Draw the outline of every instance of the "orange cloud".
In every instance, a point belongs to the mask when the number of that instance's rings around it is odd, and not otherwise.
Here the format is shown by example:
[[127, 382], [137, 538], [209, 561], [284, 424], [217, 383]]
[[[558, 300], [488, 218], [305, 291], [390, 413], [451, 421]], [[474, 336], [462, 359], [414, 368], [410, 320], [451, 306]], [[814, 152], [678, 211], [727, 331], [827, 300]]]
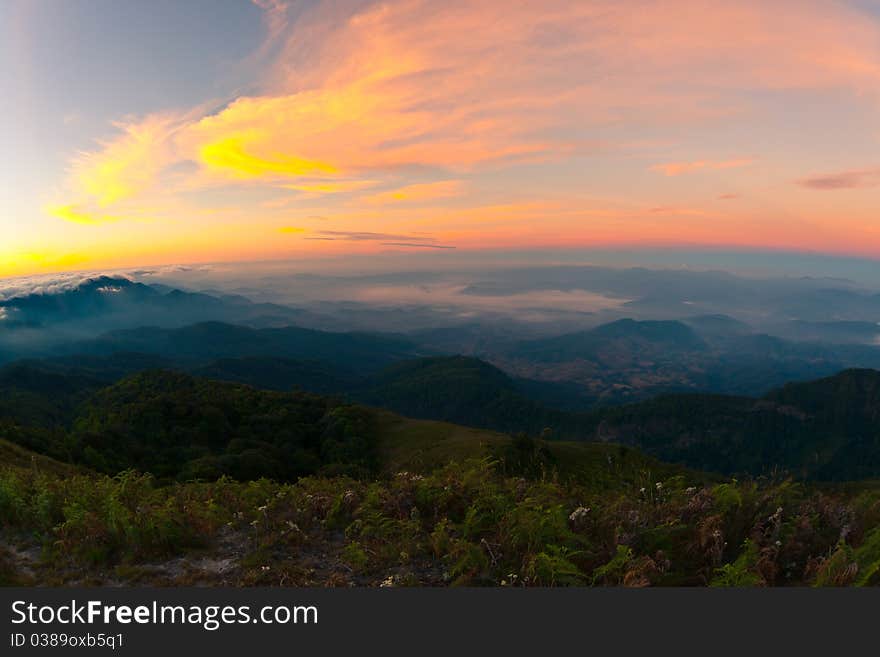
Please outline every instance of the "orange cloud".
[[325, 182], [315, 182], [284, 185], [284, 188], [317, 195], [347, 193], [358, 191], [378, 185], [378, 181], [368, 180], [349, 180], [351, 181]]
[[459, 180], [447, 180], [428, 183], [420, 183], [409, 185], [385, 192], [365, 197], [363, 201], [369, 204], [378, 205], [406, 202], [421, 202], [458, 196], [462, 193], [463, 183]]
[[746, 158], [721, 161], [706, 161], [672, 162], [655, 165], [649, 168], [653, 171], [660, 172], [669, 177], [677, 176], [704, 169], [719, 170], [742, 167], [752, 164], [754, 160]]
[[[741, 0], [642, 0], [636, 5], [616, 0], [523, 2], [491, 0], [324, 2], [291, 10], [281, 0], [253, 0], [265, 10], [268, 47], [259, 50], [260, 76], [249, 95], [232, 99], [221, 108], [152, 115], [118, 125], [118, 134], [72, 160], [64, 197], [51, 204], [54, 216], [84, 224], [142, 215], [148, 205], [176, 221], [166, 240], [183, 252], [194, 239], [203, 252], [258, 255], [261, 249], [274, 253], [279, 240], [276, 226], [297, 216], [323, 216], [333, 230], [407, 236], [415, 222], [443, 242], [466, 246], [558, 244], [639, 241], [740, 240], [744, 225], [760, 226], [755, 209], [713, 202], [720, 189], [698, 190], [713, 207], [697, 208], [693, 198], [671, 198], [632, 187], [632, 178], [645, 174], [643, 162], [660, 162], [649, 169], [669, 177], [751, 165], [749, 158], [666, 161], [656, 143], [688, 152], [717, 152], [717, 119], [760, 125], [758, 93], [803, 101], [824, 94], [838, 102], [876, 103], [880, 97], [880, 23], [846, 4], [806, 0]], [[802, 238], [806, 229], [820, 245], [827, 237], [820, 217], [809, 226], [782, 223], [752, 232], [756, 243]], [[574, 192], [595, 179], [608, 186], [605, 197], [633, 195], [638, 207], [612, 210], [590, 204]], [[854, 170], [803, 180], [810, 189], [839, 189], [873, 185], [871, 171]], [[634, 164], [597, 162], [586, 159], [623, 152]], [[474, 207], [453, 211], [442, 201], [464, 194]], [[210, 207], [215, 192], [236, 209], [227, 216]], [[279, 187], [301, 193], [276, 199]], [[357, 200], [344, 195], [377, 187]], [[719, 214], [720, 206], [752, 215]], [[707, 147], [698, 128], [713, 134]], [[193, 216], [203, 223], [187, 233]], [[789, 184], [798, 174], [787, 171], [783, 180]], [[738, 143], [721, 152], [742, 152]], [[401, 237], [387, 243], [416, 244]], [[756, 158], [764, 140], [755, 139]]]

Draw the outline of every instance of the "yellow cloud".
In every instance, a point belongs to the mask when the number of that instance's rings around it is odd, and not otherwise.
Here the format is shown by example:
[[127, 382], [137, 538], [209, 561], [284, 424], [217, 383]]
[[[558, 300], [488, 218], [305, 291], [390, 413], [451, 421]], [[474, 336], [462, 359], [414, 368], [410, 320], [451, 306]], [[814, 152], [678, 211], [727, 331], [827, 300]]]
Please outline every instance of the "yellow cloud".
[[234, 177], [248, 179], [267, 177], [298, 177], [320, 173], [329, 174], [336, 173], [336, 168], [329, 164], [306, 158], [276, 153], [269, 157], [260, 157], [247, 151], [248, 142], [256, 141], [244, 135], [232, 135], [201, 147], [200, 152], [201, 161], [210, 168], [230, 173]]
[[103, 207], [132, 197], [150, 188], [164, 167], [173, 162], [173, 154], [168, 140], [175, 130], [175, 120], [168, 116], [152, 115], [137, 123], [117, 124], [123, 133], [113, 140], [103, 143], [101, 150], [80, 155], [74, 162], [71, 168], [72, 185], [74, 192]]
[[[387, 232], [395, 214], [399, 222], [424, 221], [426, 229], [472, 231], [471, 245], [535, 244], [544, 230], [569, 238], [568, 225], [584, 232], [580, 239], [639, 239], [641, 218], [618, 217], [603, 227], [583, 214], [581, 198], [565, 196], [587, 179], [587, 168], [574, 160], [560, 176], [498, 171], [508, 163], [560, 161], [582, 155], [595, 136], [628, 141], [636, 134], [665, 143], [664, 127], [675, 126], [674, 136], [708, 128], [702, 121], [724, 116], [724, 127], [749, 105], [753, 90], [829, 92], [839, 101], [880, 97], [879, 26], [839, 3], [746, 0], [736, 3], [646, 0], [637, 9], [613, 0], [573, 3], [568, 0], [547, 0], [541, 4], [462, 0], [394, 0], [363, 4], [314, 2], [288, 22], [281, 0], [256, 0], [266, 11], [273, 48], [265, 50], [258, 90], [216, 109], [195, 108], [187, 114], [157, 115], [119, 125], [119, 135], [71, 162], [68, 196], [51, 208], [53, 215], [72, 222], [91, 224], [144, 215], [146, 203], [176, 220], [162, 236], [162, 249], [196, 250], [193, 240], [211, 240], [212, 253], [236, 254], [291, 246], [275, 232], [281, 207], [294, 202], [304, 222], [308, 212], [333, 217], [334, 225], [347, 199], [303, 203], [304, 196], [341, 194], [383, 185], [362, 193], [375, 230]], [[427, 175], [469, 179], [467, 194], [486, 207], [496, 202], [504, 182], [513, 203], [533, 185], [541, 198], [567, 198], [568, 213], [551, 229], [540, 212], [528, 213], [513, 230], [509, 210], [450, 213], [438, 200], [462, 194], [464, 184], [455, 180], [408, 184]], [[700, 160], [658, 163], [652, 169], [668, 176], [747, 165], [748, 159]], [[703, 234], [685, 221], [663, 221], [653, 212], [648, 225], [667, 235]], [[243, 228], [232, 237], [228, 220], [208, 206], [219, 201], [237, 204]], [[611, 169], [594, 184], [607, 180], [607, 194], [630, 193], [629, 175]], [[303, 193], [268, 201], [262, 193], [282, 186]], [[117, 245], [140, 248], [147, 241], [133, 235]], [[635, 166], [643, 169], [645, 146], [639, 146]], [[763, 132], [753, 140], [757, 152], [766, 141]], [[425, 202], [415, 217], [409, 203]], [[749, 152], [734, 143], [726, 153]], [[492, 177], [473, 175], [490, 169]]]
[[58, 218], [74, 223], [88, 225], [94, 225], [104, 223], [119, 221], [121, 217], [102, 214], [91, 213], [74, 204], [62, 205], [50, 206], [46, 208], [47, 213]]

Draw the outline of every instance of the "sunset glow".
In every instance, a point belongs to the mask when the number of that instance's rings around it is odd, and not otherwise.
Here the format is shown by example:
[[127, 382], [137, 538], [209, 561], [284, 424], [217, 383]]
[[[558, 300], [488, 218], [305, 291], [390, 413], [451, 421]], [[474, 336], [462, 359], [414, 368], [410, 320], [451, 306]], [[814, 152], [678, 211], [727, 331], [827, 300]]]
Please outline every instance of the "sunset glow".
[[[86, 268], [188, 262], [292, 258], [453, 248], [458, 250], [641, 246], [770, 248], [877, 257], [880, 251], [880, 4], [861, 1], [714, 2], [709, 0], [548, 2], [384, 0], [223, 3], [177, 16], [174, 2], [157, 10], [149, 36], [137, 27], [144, 17], [125, 3], [10, 1], [0, 7], [0, 57], [5, 101], [0, 106], [0, 132], [8, 145], [0, 172], [0, 276]], [[185, 40], [186, 28], [205, 32], [205, 44]], [[153, 49], [162, 49], [154, 66], [141, 63]], [[181, 25], [181, 33], [163, 37], [163, 25]]]

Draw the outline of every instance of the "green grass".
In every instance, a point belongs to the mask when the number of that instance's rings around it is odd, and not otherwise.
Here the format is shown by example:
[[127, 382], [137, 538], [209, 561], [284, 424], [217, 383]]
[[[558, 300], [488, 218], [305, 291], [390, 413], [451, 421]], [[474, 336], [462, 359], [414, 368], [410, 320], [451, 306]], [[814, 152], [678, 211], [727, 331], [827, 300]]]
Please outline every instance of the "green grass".
[[18, 468], [35, 468], [41, 471], [61, 475], [67, 475], [83, 471], [75, 466], [69, 465], [26, 449], [4, 439], [0, 438], [0, 466], [8, 466]]
[[488, 448], [501, 446], [510, 440], [504, 434], [442, 422], [410, 419], [385, 411], [377, 411], [377, 420], [379, 440], [378, 449], [383, 471], [388, 475], [403, 471], [429, 472], [452, 461], [461, 461], [473, 458], [481, 458], [488, 455]]
[[880, 489], [874, 482], [826, 487], [788, 482], [727, 481], [664, 463], [617, 445], [540, 441], [435, 422], [409, 420], [383, 411], [377, 417], [380, 472], [367, 476], [309, 476], [292, 483], [229, 480], [165, 484], [148, 475], [126, 472], [114, 477], [78, 470], [0, 440], [0, 584], [67, 584], [377, 586], [381, 584], [435, 586], [678, 586], [871, 585], [880, 583]]

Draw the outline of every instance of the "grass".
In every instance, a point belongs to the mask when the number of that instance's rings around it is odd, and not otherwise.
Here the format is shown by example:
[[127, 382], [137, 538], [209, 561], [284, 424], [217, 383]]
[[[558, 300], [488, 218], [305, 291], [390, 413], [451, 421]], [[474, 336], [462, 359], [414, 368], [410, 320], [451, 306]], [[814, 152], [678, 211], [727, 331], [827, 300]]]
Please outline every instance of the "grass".
[[74, 474], [83, 470], [73, 466], [33, 452], [1, 438], [0, 439], [0, 466], [19, 468], [35, 468], [43, 472], [64, 475]]
[[283, 586], [651, 586], [674, 585], [757, 586], [790, 585], [870, 585], [880, 583], [880, 489], [874, 483], [823, 488], [788, 482], [725, 481], [654, 460], [617, 445], [544, 442], [436, 422], [407, 420], [389, 413], [380, 415], [382, 472], [377, 478], [305, 477], [295, 483], [216, 481], [161, 485], [149, 475], [127, 472], [114, 477], [83, 472], [0, 441], [0, 583], [110, 585], [117, 584]]
[[377, 419], [379, 440], [378, 451], [385, 474], [393, 474], [400, 471], [429, 472], [450, 462], [485, 457], [490, 448], [501, 446], [510, 440], [504, 434], [437, 421], [413, 420], [385, 411], [377, 411]]

